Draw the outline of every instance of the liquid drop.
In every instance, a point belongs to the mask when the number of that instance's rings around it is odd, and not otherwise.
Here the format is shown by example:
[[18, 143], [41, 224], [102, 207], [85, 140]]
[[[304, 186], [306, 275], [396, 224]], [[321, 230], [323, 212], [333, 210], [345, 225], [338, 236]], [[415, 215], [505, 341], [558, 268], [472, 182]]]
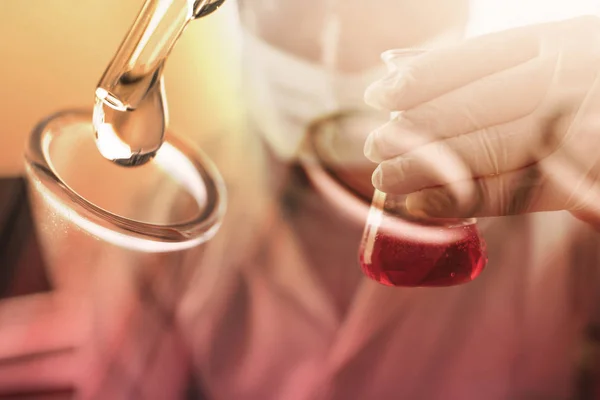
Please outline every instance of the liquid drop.
[[96, 89], [96, 99], [93, 116], [97, 147], [104, 157], [122, 166], [135, 166], [144, 164], [153, 158], [163, 143], [168, 123], [168, 112], [163, 81], [160, 71], [156, 71], [156, 78], [138, 104], [136, 108], [130, 108], [123, 104], [112, 94], [101, 88]]

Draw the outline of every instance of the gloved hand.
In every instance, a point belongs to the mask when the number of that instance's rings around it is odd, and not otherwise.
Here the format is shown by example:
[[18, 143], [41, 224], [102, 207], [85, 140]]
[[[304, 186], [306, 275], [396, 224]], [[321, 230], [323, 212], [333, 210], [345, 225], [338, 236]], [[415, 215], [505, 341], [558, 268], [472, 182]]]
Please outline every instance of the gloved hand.
[[587, 16], [569, 20], [523, 27], [470, 39], [450, 48], [429, 51], [413, 59], [367, 89], [364, 100], [377, 108], [400, 112], [396, 118], [370, 134], [365, 145], [365, 155], [379, 165], [373, 176], [373, 186], [387, 193], [408, 194], [407, 206], [410, 211], [436, 217], [496, 216], [555, 210], [568, 210], [581, 219], [600, 221], [600, 207], [600, 18]]

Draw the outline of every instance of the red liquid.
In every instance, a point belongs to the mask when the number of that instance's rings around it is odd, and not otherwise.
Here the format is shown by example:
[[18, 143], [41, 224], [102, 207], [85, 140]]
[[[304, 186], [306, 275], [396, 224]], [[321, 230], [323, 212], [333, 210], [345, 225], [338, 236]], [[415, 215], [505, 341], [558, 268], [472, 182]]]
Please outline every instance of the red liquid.
[[450, 286], [470, 282], [478, 276], [486, 265], [485, 244], [475, 224], [450, 228], [430, 228], [448, 230], [452, 241], [444, 243], [424, 242], [391, 235], [386, 232], [377, 232], [371, 247], [364, 238], [360, 248], [360, 261], [363, 272], [370, 278], [382, 284], [389, 286], [405, 286], [409, 287], [424, 286]]

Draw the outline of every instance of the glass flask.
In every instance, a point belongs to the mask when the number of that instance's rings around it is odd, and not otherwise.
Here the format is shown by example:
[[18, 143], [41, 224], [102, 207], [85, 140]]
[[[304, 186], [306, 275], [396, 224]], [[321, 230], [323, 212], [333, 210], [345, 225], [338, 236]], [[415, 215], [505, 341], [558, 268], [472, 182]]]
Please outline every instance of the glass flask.
[[[302, 249], [313, 271], [330, 291], [334, 298], [339, 298], [340, 309], [347, 307], [362, 277], [356, 256], [373, 192], [369, 177], [374, 165], [365, 159], [362, 151], [365, 137], [351, 145], [353, 154], [365, 164], [363, 169], [341, 167], [344, 157], [336, 160], [336, 170], [323, 165], [322, 152], [311, 160], [302, 159], [303, 147], [315, 132], [340, 132], [339, 140], [327, 150], [337, 154], [346, 146], [342, 136], [367, 121], [384, 123], [389, 116], [357, 116], [356, 112], [369, 113], [373, 110], [364, 103], [364, 92], [370, 83], [381, 77], [386, 72], [378, 57], [385, 50], [398, 47], [442, 47], [462, 39], [468, 17], [469, 2], [465, 0], [449, 3], [442, 0], [429, 0], [419, 3], [382, 0], [370, 2], [368, 7], [356, 0], [342, 1], [337, 0], [298, 2], [294, 0], [259, 0], [253, 1], [237, 0], [241, 23], [244, 98], [249, 129], [259, 137], [264, 151], [269, 190], [276, 198], [287, 223], [303, 245]], [[350, 189], [359, 182], [364, 189], [361, 195]], [[375, 27], [365, 35], [365, 21]], [[378, 126], [374, 125], [360, 132], [364, 134]], [[428, 11], [433, 8], [439, 11], [435, 15]], [[357, 275], [350, 274], [349, 269], [356, 269]]]
[[[472, 281], [481, 273], [487, 263], [486, 244], [478, 229], [475, 219], [443, 219], [414, 215], [406, 209], [406, 196], [387, 194], [375, 189], [359, 251], [359, 258], [362, 270], [369, 277], [387, 286], [452, 286]], [[422, 54], [424, 50], [412, 49], [395, 49], [384, 52], [381, 57], [388, 67], [389, 72], [399, 71], [403, 64]], [[449, 153], [437, 162], [445, 168], [434, 172], [440, 174], [459, 174], [464, 167], [458, 158]], [[468, 191], [474, 189], [474, 185], [463, 185], [470, 186], [459, 193], [452, 193], [458, 196], [468, 196]], [[391, 112], [392, 119], [401, 113]]]

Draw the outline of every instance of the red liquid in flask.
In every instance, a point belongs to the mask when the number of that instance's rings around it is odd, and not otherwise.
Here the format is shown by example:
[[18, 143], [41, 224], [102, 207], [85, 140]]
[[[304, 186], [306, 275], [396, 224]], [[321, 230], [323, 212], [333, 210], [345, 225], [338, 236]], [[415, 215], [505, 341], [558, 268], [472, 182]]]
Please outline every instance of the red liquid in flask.
[[451, 227], [418, 225], [392, 216], [384, 216], [384, 222], [378, 229], [372, 226], [367, 226], [360, 248], [360, 262], [363, 272], [370, 278], [384, 285], [412, 287], [425, 286], [451, 286], [470, 282], [482, 272], [487, 262], [485, 242], [481, 236], [477, 227], [474, 223], [460, 225]]

